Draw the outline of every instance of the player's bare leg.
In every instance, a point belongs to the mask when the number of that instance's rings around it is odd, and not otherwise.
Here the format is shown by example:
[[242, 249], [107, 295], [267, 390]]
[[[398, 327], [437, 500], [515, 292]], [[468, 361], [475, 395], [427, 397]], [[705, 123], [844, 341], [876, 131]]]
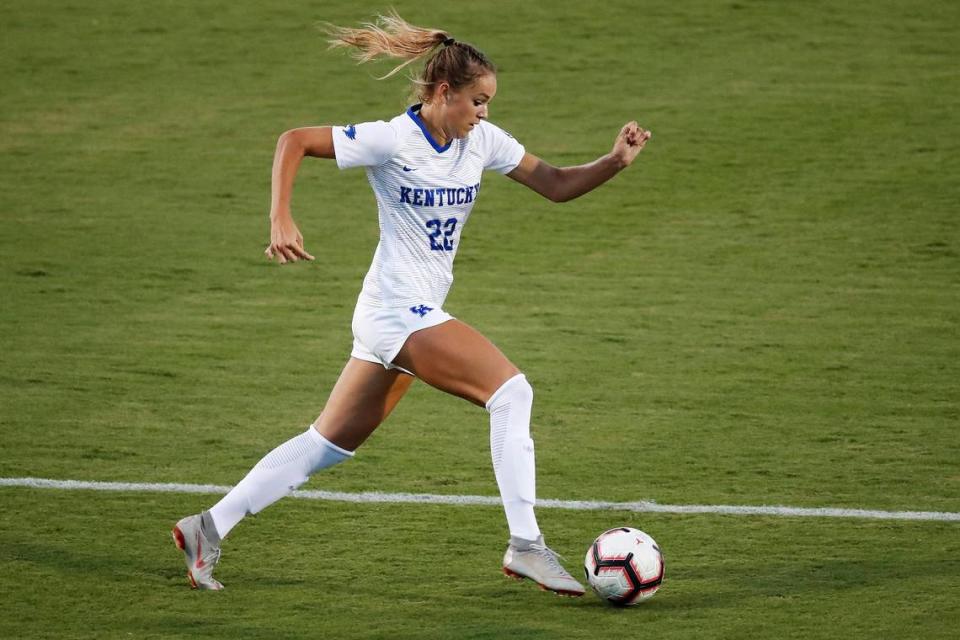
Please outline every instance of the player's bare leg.
[[506, 381], [520, 373], [519, 369], [491, 342], [477, 330], [461, 321], [454, 319], [435, 326], [415, 332], [408, 337], [393, 363], [410, 371], [429, 385], [466, 399], [483, 407], [491, 397]]
[[337, 381], [322, 412], [313, 425], [318, 432], [331, 442], [344, 449], [352, 451], [359, 447], [388, 416], [415, 380], [413, 376], [394, 369], [386, 370], [382, 365], [354, 358], [350, 358]]
[[388, 416], [414, 380], [413, 376], [394, 370], [387, 370], [381, 365], [351, 358], [343, 370], [319, 418], [306, 431], [282, 444], [269, 453], [221, 500], [208, 511], [181, 519], [173, 528], [172, 534], [177, 547], [183, 552], [191, 584], [195, 589], [222, 590], [222, 584], [213, 577], [213, 569], [219, 560], [221, 539], [246, 515], [256, 513], [288, 494], [301, 485], [315, 472], [352, 457], [354, 451]]
[[475, 329], [458, 320], [451, 320], [411, 334], [393, 362], [414, 373], [430, 385], [485, 407], [491, 415], [491, 451], [494, 469], [511, 533], [510, 542], [503, 560], [503, 572], [518, 579], [531, 578], [543, 588], [561, 594], [578, 596], [584, 593], [583, 587], [563, 568], [554, 552], [545, 545], [534, 515], [535, 491], [535, 472], [533, 442], [530, 436], [530, 416], [534, 392], [523, 374], [496, 346]]

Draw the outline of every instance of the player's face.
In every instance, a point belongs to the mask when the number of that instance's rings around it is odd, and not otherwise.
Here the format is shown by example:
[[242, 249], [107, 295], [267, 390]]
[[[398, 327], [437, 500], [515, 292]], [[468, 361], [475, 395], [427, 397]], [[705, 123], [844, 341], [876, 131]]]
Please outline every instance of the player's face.
[[454, 138], [465, 138], [479, 122], [488, 118], [488, 105], [496, 93], [497, 88], [496, 75], [488, 73], [478, 77], [473, 83], [457, 91], [451, 91], [446, 106], [446, 122], [448, 130]]

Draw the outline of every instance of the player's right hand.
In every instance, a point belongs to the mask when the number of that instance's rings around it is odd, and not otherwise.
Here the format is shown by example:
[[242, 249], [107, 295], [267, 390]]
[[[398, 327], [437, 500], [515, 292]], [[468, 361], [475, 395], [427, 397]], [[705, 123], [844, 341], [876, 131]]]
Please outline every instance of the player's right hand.
[[303, 237], [293, 220], [291, 216], [271, 216], [271, 242], [264, 252], [268, 259], [276, 258], [279, 263], [295, 262], [301, 259], [314, 260], [314, 256], [306, 252], [303, 245]]

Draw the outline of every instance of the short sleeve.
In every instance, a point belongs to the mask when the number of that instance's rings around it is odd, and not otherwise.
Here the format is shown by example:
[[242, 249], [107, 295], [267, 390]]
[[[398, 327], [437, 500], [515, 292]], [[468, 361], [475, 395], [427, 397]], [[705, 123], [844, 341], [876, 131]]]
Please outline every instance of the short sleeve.
[[524, 147], [511, 135], [499, 127], [484, 121], [485, 128], [487, 133], [484, 145], [487, 149], [487, 155], [485, 160], [484, 169], [496, 171], [505, 174], [513, 170], [521, 161], [525, 153]]
[[337, 165], [341, 169], [345, 169], [364, 166], [379, 166], [391, 158], [396, 149], [398, 136], [392, 124], [380, 121], [332, 127], [333, 142]]

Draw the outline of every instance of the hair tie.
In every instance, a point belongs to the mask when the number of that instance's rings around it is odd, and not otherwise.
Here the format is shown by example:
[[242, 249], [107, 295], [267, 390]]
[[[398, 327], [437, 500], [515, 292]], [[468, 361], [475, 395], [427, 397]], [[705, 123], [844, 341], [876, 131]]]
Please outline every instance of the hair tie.
[[449, 46], [454, 44], [456, 41], [453, 37], [449, 37], [444, 40], [442, 44], [445, 46]]

